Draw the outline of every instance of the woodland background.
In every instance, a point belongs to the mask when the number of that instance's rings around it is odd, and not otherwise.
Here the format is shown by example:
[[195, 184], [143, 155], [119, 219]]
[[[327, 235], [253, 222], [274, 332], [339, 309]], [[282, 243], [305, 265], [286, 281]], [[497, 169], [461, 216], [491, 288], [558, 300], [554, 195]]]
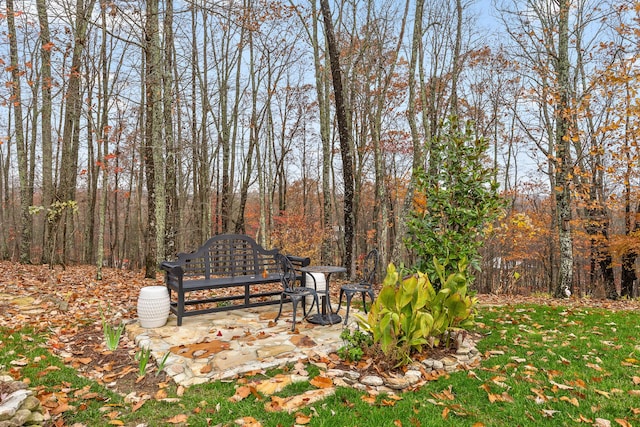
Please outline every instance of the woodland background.
[[0, 9], [0, 257], [25, 263], [84, 264], [144, 269], [152, 277], [160, 260], [197, 247], [213, 234], [228, 232], [248, 233], [265, 246], [350, 267], [373, 246], [381, 250], [383, 265], [392, 260], [410, 264], [412, 255], [404, 247], [407, 217], [424, 196], [415, 191], [415, 170], [438, 171], [444, 154], [436, 142], [448, 116], [475, 123], [475, 136], [491, 142], [485, 159], [508, 202], [503, 217], [486, 231], [482, 265], [474, 286], [482, 292], [555, 293], [567, 288], [580, 295], [637, 296], [636, 265], [638, 242], [638, 64], [640, 41], [640, 1], [544, 0], [484, 1], [442, 0], [372, 1], [166, 0], [5, 0]]

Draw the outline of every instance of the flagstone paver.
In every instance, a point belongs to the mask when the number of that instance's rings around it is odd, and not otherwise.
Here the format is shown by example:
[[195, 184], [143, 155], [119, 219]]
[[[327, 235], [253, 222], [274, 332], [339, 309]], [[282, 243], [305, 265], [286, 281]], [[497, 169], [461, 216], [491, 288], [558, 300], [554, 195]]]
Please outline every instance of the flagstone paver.
[[328, 355], [343, 345], [340, 335], [343, 329], [342, 323], [324, 326], [311, 324], [305, 321], [298, 322], [296, 332], [290, 332], [291, 324], [285, 319], [291, 319], [291, 312], [285, 312], [277, 323], [273, 321], [277, 314], [277, 307], [260, 307], [214, 313], [184, 318], [182, 326], [177, 327], [175, 316], [171, 315], [166, 325], [162, 327], [149, 329], [144, 328], [136, 321], [127, 325], [127, 333], [139, 347], [150, 347], [155, 360], [160, 361], [166, 353], [170, 352], [165, 365], [165, 370], [177, 384], [188, 386], [218, 379], [230, 379], [243, 374], [281, 366], [288, 363], [306, 359], [313, 355]]

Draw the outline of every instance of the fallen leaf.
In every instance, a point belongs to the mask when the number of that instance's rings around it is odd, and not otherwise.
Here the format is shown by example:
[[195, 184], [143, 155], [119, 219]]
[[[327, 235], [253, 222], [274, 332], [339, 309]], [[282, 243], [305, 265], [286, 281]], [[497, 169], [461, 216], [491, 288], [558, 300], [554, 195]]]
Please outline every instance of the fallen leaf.
[[442, 412], [441, 415], [441, 416], [443, 419], [447, 419], [449, 414], [450, 410], [448, 407], [445, 407]]
[[449, 390], [443, 390], [443, 391], [439, 393], [431, 392], [430, 394], [435, 398], [441, 400], [454, 400], [455, 398], [454, 394], [451, 392], [451, 388], [447, 389]]
[[236, 420], [235, 423], [239, 425], [239, 426], [252, 427], [262, 427], [262, 424], [259, 423], [261, 422], [252, 417], [243, 417]]
[[147, 400], [140, 400], [140, 401], [134, 404], [131, 409], [132, 412], [135, 412], [143, 406], [146, 401]]
[[554, 381], [550, 381], [551, 384], [557, 387], [562, 390], [573, 390], [574, 388], [574, 387], [563, 384], [558, 383]]
[[159, 389], [154, 396], [155, 400], [159, 400], [167, 398], [167, 392], [163, 389]]
[[579, 421], [582, 422], [590, 424], [593, 423], [593, 420], [586, 417], [581, 414], [580, 413]]
[[363, 395], [361, 396], [361, 400], [372, 405], [376, 403], [376, 397], [372, 395], [368, 394], [370, 395]]
[[71, 406], [66, 403], [61, 403], [54, 408], [50, 411], [51, 415], [58, 415], [64, 412], [72, 410], [75, 410], [75, 407]]
[[173, 424], [177, 424], [184, 423], [187, 421], [188, 417], [186, 414], [179, 414], [175, 416], [166, 420], [166, 422]]
[[306, 425], [307, 424], [311, 421], [311, 417], [307, 415], [302, 413], [297, 413], [296, 416], [295, 420], [296, 424], [302, 425]]
[[627, 420], [623, 419], [615, 419], [616, 423], [617, 423], [623, 427], [632, 427], [632, 426]]
[[292, 336], [290, 340], [295, 346], [300, 347], [311, 348], [316, 346], [317, 345], [315, 341], [311, 338], [305, 335], [294, 335], [296, 336]]
[[578, 398], [572, 397], [574, 398], [570, 398], [567, 396], [561, 396], [559, 399], [559, 400], [568, 402], [569, 403], [577, 407], [579, 407], [579, 403], [577, 399]]
[[258, 392], [268, 396], [272, 395], [281, 391], [289, 385], [295, 382], [299, 382], [299, 379], [295, 378], [290, 375], [279, 375], [269, 380], [262, 381], [255, 384], [255, 388]]
[[316, 387], [321, 389], [325, 388], [331, 388], [333, 385], [333, 381], [329, 378], [321, 376], [315, 376], [310, 382], [310, 384]]
[[242, 386], [237, 388], [235, 394], [231, 397], [229, 399], [230, 402], [238, 402], [248, 397], [251, 393], [251, 387], [247, 386]]
[[286, 398], [281, 398], [277, 396], [271, 396], [271, 402], [267, 402], [265, 405], [265, 409], [270, 412], [281, 411], [285, 411], [289, 413], [292, 413], [300, 408], [324, 399], [329, 396], [333, 395], [336, 392], [334, 388], [325, 389], [310, 390], [299, 395]]
[[230, 343], [217, 340], [213, 340], [210, 342], [204, 342], [195, 344], [172, 346], [169, 350], [173, 353], [181, 356], [195, 359], [198, 358], [207, 358], [222, 351], [230, 348]]

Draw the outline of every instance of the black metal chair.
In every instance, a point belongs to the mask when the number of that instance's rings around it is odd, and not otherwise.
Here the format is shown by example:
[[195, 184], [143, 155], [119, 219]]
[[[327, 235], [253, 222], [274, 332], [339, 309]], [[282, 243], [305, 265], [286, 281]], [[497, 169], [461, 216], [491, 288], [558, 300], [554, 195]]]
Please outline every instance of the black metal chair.
[[359, 282], [347, 284], [341, 286], [339, 298], [338, 309], [341, 307], [343, 296], [346, 296], [346, 313], [344, 321], [344, 325], [347, 324], [352, 297], [359, 293], [362, 295], [363, 304], [363, 308], [366, 314], [367, 313], [366, 304], [366, 296], [370, 297], [372, 304], [375, 298], [373, 288], [377, 268], [379, 255], [377, 249], [372, 249], [364, 259], [361, 272], [361, 278]]
[[300, 279], [301, 272], [297, 272], [292, 265], [288, 257], [278, 253], [276, 257], [283, 289], [281, 295], [279, 311], [275, 321], [277, 321], [282, 313], [283, 302], [288, 298], [293, 303], [293, 318], [292, 331], [295, 331], [296, 319], [296, 315], [298, 303], [302, 301], [303, 305], [303, 314], [306, 319], [307, 313], [305, 299], [308, 296], [313, 297], [313, 301], [308, 311], [310, 312], [315, 306], [318, 311], [319, 303], [318, 296], [315, 287], [307, 286], [301, 286], [295, 283]]

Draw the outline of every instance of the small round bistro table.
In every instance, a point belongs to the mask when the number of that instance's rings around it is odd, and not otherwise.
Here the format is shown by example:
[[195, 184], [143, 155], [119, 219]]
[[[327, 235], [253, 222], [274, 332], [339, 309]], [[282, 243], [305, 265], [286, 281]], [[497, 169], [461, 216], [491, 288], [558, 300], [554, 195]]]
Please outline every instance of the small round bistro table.
[[308, 321], [315, 324], [330, 325], [339, 323], [343, 320], [338, 314], [332, 311], [330, 300], [330, 276], [334, 273], [343, 273], [347, 271], [345, 267], [337, 266], [319, 265], [321, 266], [308, 266], [300, 268], [300, 271], [307, 273], [320, 273], [325, 275], [326, 281], [324, 290], [320, 290], [321, 294], [321, 312], [307, 317]]

